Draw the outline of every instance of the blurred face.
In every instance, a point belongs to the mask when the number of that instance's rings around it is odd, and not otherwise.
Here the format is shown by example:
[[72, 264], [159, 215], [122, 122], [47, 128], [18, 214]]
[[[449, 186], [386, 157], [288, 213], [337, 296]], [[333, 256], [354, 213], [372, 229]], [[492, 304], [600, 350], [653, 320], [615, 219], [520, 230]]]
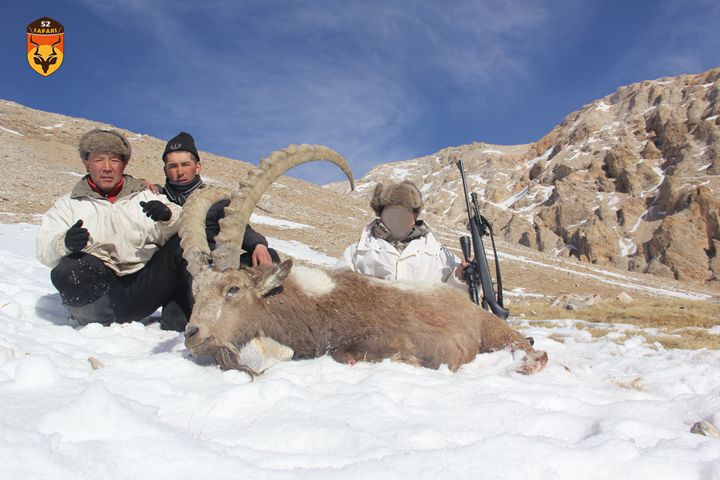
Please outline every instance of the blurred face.
[[105, 194], [111, 191], [119, 184], [122, 179], [123, 172], [126, 165], [121, 156], [117, 154], [108, 152], [90, 152], [87, 160], [84, 161], [87, 173], [89, 173], [91, 181]]
[[195, 160], [195, 157], [190, 152], [184, 151], [169, 152], [165, 158], [165, 173], [168, 179], [174, 183], [187, 183], [193, 180], [195, 176], [200, 174], [202, 167], [200, 162]]
[[413, 211], [405, 207], [399, 206], [388, 206], [383, 209], [381, 216], [381, 219], [383, 223], [387, 228], [393, 237], [398, 240], [404, 238], [410, 231], [415, 223], [417, 216]]

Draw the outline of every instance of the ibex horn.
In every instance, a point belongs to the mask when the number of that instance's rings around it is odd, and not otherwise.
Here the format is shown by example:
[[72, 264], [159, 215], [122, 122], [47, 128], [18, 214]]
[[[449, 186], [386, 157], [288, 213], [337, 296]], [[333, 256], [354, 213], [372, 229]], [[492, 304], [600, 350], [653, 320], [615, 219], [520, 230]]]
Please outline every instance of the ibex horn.
[[231, 197], [230, 191], [216, 187], [205, 186], [190, 196], [184, 205], [180, 215], [179, 235], [181, 239], [180, 244], [183, 250], [183, 256], [187, 263], [187, 269], [193, 278], [205, 267], [212, 263], [212, 258], [206, 235], [205, 222], [207, 213], [211, 206], [217, 202]]
[[217, 248], [212, 254], [213, 263], [220, 269], [238, 268], [245, 230], [253, 210], [260, 199], [270, 185], [279, 177], [294, 166], [313, 161], [327, 160], [337, 165], [346, 175], [353, 190], [354, 181], [350, 167], [343, 157], [333, 150], [325, 146], [304, 144], [302, 145], [291, 145], [281, 150], [274, 152], [260, 162], [259, 166], [248, 172], [248, 180], [241, 183], [241, 191], [232, 195], [231, 202], [225, 209], [225, 218], [220, 221], [220, 232], [216, 238]]

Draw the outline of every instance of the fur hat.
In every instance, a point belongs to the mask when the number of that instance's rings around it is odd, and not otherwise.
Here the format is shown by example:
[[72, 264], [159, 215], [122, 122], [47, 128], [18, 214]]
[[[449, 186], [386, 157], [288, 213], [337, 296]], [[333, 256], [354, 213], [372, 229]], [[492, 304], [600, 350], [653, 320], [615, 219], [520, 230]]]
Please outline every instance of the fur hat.
[[375, 213], [378, 217], [382, 215], [382, 210], [387, 206], [403, 206], [408, 208], [417, 214], [419, 213], [423, 206], [422, 194], [412, 181], [407, 180], [396, 184], [388, 184], [380, 183], [376, 185], [370, 204]]
[[87, 160], [90, 152], [108, 152], [120, 155], [124, 162], [128, 162], [131, 156], [131, 146], [127, 138], [120, 133], [113, 130], [93, 129], [84, 134], [80, 139], [79, 144], [79, 152], [82, 159]]
[[195, 145], [194, 138], [188, 133], [183, 131], [174, 137], [167, 143], [162, 157], [164, 162], [166, 161], [166, 157], [168, 153], [176, 151], [186, 151], [192, 153], [194, 156], [196, 161], [201, 161]]

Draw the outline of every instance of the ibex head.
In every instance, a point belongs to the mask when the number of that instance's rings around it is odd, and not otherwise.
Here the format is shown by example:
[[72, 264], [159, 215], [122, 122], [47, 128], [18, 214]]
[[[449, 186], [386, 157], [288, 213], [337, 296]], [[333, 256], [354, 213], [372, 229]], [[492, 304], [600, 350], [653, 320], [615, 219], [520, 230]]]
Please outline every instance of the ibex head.
[[[193, 279], [193, 295], [196, 301], [192, 316], [186, 330], [186, 345], [197, 356], [219, 347], [232, 349], [232, 345], [225, 343], [232, 341], [234, 333], [219, 331], [215, 326], [229, 311], [239, 298], [244, 298], [245, 304], [250, 305], [268, 293], [268, 285], [278, 285], [290, 272], [293, 263], [289, 261], [267, 269], [240, 269], [240, 258], [245, 229], [254, 208], [269, 186], [279, 177], [292, 167], [312, 161], [327, 160], [338, 165], [348, 178], [353, 189], [354, 182], [349, 165], [338, 153], [324, 146], [312, 145], [291, 145], [262, 160], [258, 167], [249, 171], [247, 181], [240, 181], [240, 190], [232, 194], [226, 190], [213, 187], [206, 187], [190, 196], [181, 213], [179, 234], [188, 271]], [[225, 209], [225, 216], [220, 222], [220, 232], [216, 238], [217, 248], [211, 252], [207, 240], [204, 222], [208, 209], [218, 201], [230, 198], [230, 203]]]
[[58, 34], [58, 40], [51, 45], [41, 45], [33, 41], [33, 37], [31, 34], [30, 41], [36, 47], [33, 56], [33, 62], [41, 67], [44, 73], [48, 73], [50, 66], [57, 63], [58, 59], [62, 59], [62, 52], [55, 51], [55, 46], [61, 42], [61, 38]]
[[[185, 331], [185, 344], [196, 355], [212, 354], [218, 356], [229, 350], [233, 353], [254, 338], [263, 335], [262, 325], [255, 322], [264, 307], [264, 300], [266, 296], [278, 290], [292, 269], [292, 260], [285, 260], [282, 264], [265, 267], [231, 269], [223, 272], [216, 272], [210, 268], [200, 273], [197, 279], [201, 286], [201, 294], [197, 295], [191, 320]], [[225, 368], [232, 368], [229, 359], [216, 358], [217, 362]], [[229, 355], [234, 362], [238, 355]]]

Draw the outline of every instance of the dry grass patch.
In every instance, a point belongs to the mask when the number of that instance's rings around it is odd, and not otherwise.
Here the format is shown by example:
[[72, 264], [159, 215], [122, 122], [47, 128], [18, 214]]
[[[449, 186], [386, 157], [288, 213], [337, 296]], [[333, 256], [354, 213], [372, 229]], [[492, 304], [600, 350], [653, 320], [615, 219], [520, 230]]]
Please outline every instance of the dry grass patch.
[[560, 343], [563, 343], [567, 337], [566, 336], [555, 333], [551, 333], [548, 337], [550, 339]]
[[554, 328], [559, 326], [557, 322], [540, 320], [536, 320], [525, 318], [522, 320], [527, 320], [529, 324], [533, 326], [533, 327], [550, 328]]
[[613, 331], [612, 329], [604, 328], [589, 327], [585, 329], [589, 333], [590, 333], [593, 338], [600, 338], [604, 337], [608, 334]]
[[703, 330], [691, 329], [686, 329], [679, 332], [673, 332], [673, 336], [667, 335], [660, 335], [640, 334], [646, 338], [648, 342], [657, 342], [663, 345], [667, 349], [699, 349], [703, 348], [714, 349], [720, 349], [720, 335], [711, 334]]
[[613, 382], [622, 388], [630, 390], [636, 390], [640, 391], [644, 390], [645, 386], [642, 377], [636, 377], [635, 378], [624, 380], [617, 380]]
[[[628, 304], [613, 300], [601, 301], [586, 309], [572, 310], [551, 306], [551, 302], [547, 300], [538, 300], [510, 306], [513, 316], [524, 314], [524, 319], [535, 325], [546, 319], [575, 319], [593, 323], [603, 323], [612, 324], [621, 323], [634, 325], [640, 328], [657, 328], [661, 333], [654, 335], [638, 332], [650, 342], [658, 342], [666, 348], [695, 349], [703, 348], [720, 349], [720, 335], [708, 333], [707, 329], [720, 325], [720, 304], [685, 300], [650, 298], [639, 298]], [[606, 336], [613, 329], [605, 328], [594, 328], [587, 325], [577, 324], [577, 328], [588, 330], [594, 338]]]

